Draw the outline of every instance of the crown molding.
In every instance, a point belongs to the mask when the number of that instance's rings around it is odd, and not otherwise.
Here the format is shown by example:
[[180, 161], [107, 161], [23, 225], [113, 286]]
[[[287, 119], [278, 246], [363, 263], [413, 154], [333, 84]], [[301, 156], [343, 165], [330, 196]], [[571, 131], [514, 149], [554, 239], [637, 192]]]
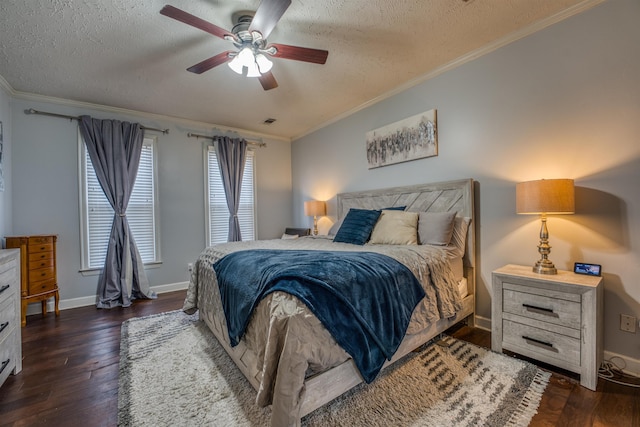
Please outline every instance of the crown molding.
[[437, 76], [478, 58], [557, 23], [603, 3], [608, 0], [586, 0], [573, 6], [535, 23], [523, 28], [484, 46], [459, 57], [448, 63], [436, 68], [428, 73], [411, 80], [387, 92], [334, 117], [312, 128], [301, 134], [291, 137], [292, 141], [299, 139], [325, 127], [341, 120], [373, 105], [416, 86]]
[[0, 76], [0, 89], [1, 89], [7, 93], [7, 95], [11, 96], [15, 96], [15, 92], [11, 86], [1, 74]]
[[257, 132], [239, 128], [225, 126], [217, 124], [177, 117], [145, 112], [110, 106], [66, 99], [31, 93], [15, 91], [4, 78], [0, 74], [0, 86], [6, 88], [11, 96], [18, 99], [36, 102], [44, 102], [71, 107], [91, 109], [100, 111], [140, 117], [152, 120], [169, 121], [174, 124], [179, 124], [201, 128], [211, 128], [223, 132], [232, 132], [254, 140], [259, 139], [279, 140], [285, 142], [291, 142], [290, 138]]

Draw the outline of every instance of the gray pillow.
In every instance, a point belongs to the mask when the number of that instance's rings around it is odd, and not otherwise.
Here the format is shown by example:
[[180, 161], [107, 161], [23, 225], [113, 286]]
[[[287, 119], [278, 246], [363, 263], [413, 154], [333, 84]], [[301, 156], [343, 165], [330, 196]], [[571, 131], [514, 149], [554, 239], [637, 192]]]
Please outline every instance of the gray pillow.
[[466, 251], [466, 245], [467, 235], [468, 229], [472, 218], [466, 217], [455, 217], [454, 222], [454, 227], [452, 235], [451, 244], [456, 247], [460, 256], [463, 256]]
[[418, 224], [418, 234], [420, 244], [427, 244], [445, 246], [449, 244], [451, 240], [454, 228], [454, 220], [456, 216], [456, 212], [420, 212]]

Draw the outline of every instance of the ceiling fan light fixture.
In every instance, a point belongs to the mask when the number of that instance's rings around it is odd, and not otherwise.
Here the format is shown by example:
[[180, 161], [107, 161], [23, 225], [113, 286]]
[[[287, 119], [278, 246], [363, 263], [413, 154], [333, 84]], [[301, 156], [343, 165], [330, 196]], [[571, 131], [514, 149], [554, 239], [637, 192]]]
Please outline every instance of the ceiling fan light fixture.
[[237, 57], [242, 65], [246, 67], [250, 67], [251, 65], [255, 63], [255, 58], [254, 53], [252, 49], [248, 47], [244, 47], [239, 52]]
[[260, 71], [256, 62], [255, 61], [250, 65], [248, 67], [247, 77], [260, 77], [261, 75]]
[[238, 56], [236, 55], [229, 63], [228, 61], [228, 66], [235, 72], [238, 74], [242, 75], [243, 73], [243, 65], [240, 60]]
[[[257, 77], [264, 90], [270, 90], [278, 87], [278, 83], [270, 71], [273, 65], [268, 56], [280, 58], [319, 64], [325, 64], [328, 52], [323, 50], [279, 44], [267, 45], [267, 39], [271, 32], [284, 13], [291, 4], [291, 0], [263, 0], [256, 11], [239, 11], [234, 13], [232, 17], [234, 24], [232, 31], [226, 30], [210, 22], [170, 5], [166, 5], [161, 9], [160, 14], [184, 23], [234, 44], [237, 51], [228, 51], [219, 53], [187, 69], [187, 71], [199, 74], [225, 63], [236, 73], [250, 77]], [[243, 72], [246, 66], [248, 72]]]
[[259, 52], [256, 56], [256, 62], [259, 68], [260, 73], [264, 74], [270, 71], [273, 65], [272, 61], [269, 60], [264, 54], [260, 53]]

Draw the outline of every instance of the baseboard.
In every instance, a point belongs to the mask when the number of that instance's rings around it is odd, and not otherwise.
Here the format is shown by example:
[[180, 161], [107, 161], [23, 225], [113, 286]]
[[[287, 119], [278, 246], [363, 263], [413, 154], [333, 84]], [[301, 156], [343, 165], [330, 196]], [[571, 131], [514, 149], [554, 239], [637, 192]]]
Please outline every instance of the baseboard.
[[491, 319], [489, 318], [483, 317], [476, 314], [475, 319], [475, 327], [491, 332]]
[[[640, 359], [635, 359], [628, 356], [622, 355], [612, 352], [608, 351], [604, 351], [604, 358], [606, 361], [610, 361], [622, 369], [625, 373], [636, 377], [640, 377]], [[620, 358], [624, 362], [620, 363]]]
[[[59, 302], [59, 309], [64, 310], [95, 305], [97, 301], [97, 296], [87, 296], [83, 297], [70, 299], [61, 299]], [[189, 283], [188, 281], [155, 286], [151, 286], [151, 290], [159, 294], [187, 289]], [[37, 314], [41, 313], [41, 307], [39, 303], [37, 304], [29, 304], [26, 315]], [[47, 312], [53, 312], [55, 308], [54, 299], [52, 298], [47, 301]]]

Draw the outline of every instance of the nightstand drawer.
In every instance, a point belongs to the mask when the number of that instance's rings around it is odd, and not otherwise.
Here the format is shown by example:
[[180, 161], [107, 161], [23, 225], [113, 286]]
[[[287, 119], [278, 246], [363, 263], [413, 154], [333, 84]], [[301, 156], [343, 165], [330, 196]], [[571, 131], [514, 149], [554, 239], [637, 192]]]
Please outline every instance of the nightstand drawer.
[[510, 313], [558, 325], [575, 329], [580, 329], [581, 325], [581, 304], [567, 299], [561, 299], [556, 296], [551, 297], [534, 293], [535, 289], [528, 288], [526, 292], [514, 289], [507, 289], [507, 287], [516, 288], [515, 286], [505, 284], [503, 291], [503, 312]]
[[562, 362], [559, 366], [567, 365], [580, 366], [580, 339], [573, 338], [560, 334], [507, 320], [503, 320], [503, 348], [546, 362], [558, 365], [558, 361]]

